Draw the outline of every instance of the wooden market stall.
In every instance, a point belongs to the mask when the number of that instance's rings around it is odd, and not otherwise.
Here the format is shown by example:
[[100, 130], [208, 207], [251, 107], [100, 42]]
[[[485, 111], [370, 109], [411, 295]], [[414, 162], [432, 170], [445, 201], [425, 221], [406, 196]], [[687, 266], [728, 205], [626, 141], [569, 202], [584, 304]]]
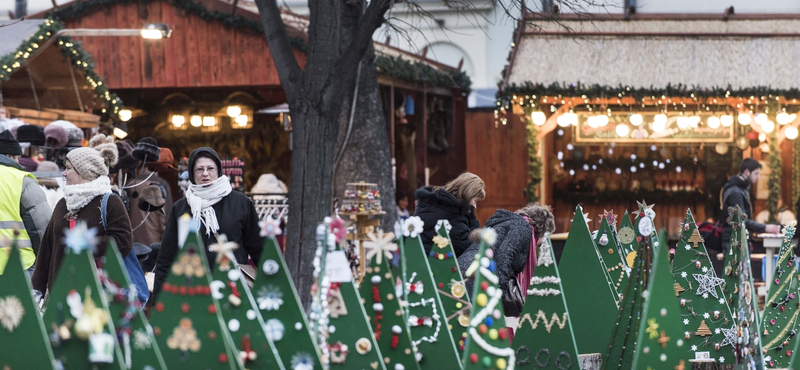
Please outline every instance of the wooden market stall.
[[[763, 161], [761, 180], [752, 188], [755, 213], [780, 202], [792, 209], [800, 193], [796, 179], [800, 171], [793, 158], [797, 136], [800, 83], [792, 61], [800, 34], [793, 32], [800, 23], [797, 15], [701, 15], [661, 14], [621, 16], [597, 15], [589, 22], [568, 14], [560, 15], [558, 21], [530, 12], [515, 33], [515, 41], [496, 112], [486, 112], [479, 123], [467, 125], [467, 145], [485, 147], [486, 154], [500, 148], [512, 158], [490, 164], [468, 158], [469, 171], [505, 174], [498, 179], [487, 178], [488, 203], [503, 203], [491, 198], [500, 181], [517, 187], [506, 193], [519, 203], [506, 205], [517, 207], [525, 203], [520, 185], [529, 184], [529, 198], [553, 205], [558, 231], [568, 230], [576, 204], [580, 203], [593, 219], [591, 227], [597, 227], [597, 215], [612, 209], [617, 213], [635, 209], [637, 199], [657, 204], [656, 225], [677, 233], [687, 207], [693, 211], [698, 222], [718, 217], [721, 188], [744, 156]], [[780, 190], [767, 188], [770, 171], [781, 170], [775, 182], [781, 184]], [[758, 53], [743, 52], [757, 48]]]

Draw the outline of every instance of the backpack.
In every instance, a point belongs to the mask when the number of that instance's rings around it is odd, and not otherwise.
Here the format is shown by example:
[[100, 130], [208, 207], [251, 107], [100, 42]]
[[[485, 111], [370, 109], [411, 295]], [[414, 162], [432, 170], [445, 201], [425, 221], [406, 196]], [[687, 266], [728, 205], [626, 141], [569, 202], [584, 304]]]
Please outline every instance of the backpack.
[[[124, 264], [132, 284], [136, 287], [138, 297], [143, 306], [150, 297], [150, 293], [143, 271], [136, 255], [132, 250], [124, 259]], [[101, 217], [104, 230], [107, 225], [107, 209], [108, 199], [115, 193], [108, 193], [104, 195], [101, 204]]]

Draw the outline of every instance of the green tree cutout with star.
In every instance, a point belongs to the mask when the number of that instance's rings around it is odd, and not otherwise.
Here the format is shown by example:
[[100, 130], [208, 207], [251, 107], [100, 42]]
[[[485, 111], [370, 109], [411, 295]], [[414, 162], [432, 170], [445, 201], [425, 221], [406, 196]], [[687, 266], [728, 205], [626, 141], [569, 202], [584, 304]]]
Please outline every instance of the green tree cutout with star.
[[436, 225], [437, 234], [433, 239], [433, 246], [427, 257], [431, 272], [444, 308], [444, 314], [447, 320], [447, 324], [458, 349], [459, 353], [463, 352], [469, 323], [470, 303], [463, 278], [456, 260], [449, 234], [451, 226], [447, 220], [439, 220]]
[[675, 250], [672, 266], [674, 281], [673, 289], [679, 303], [681, 320], [687, 345], [684, 349], [692, 353], [688, 358], [695, 358], [696, 352], [710, 352], [712, 358], [716, 358], [719, 363], [725, 363], [725, 356], [731, 364], [732, 346], [730, 332], [734, 326], [734, 318], [723, 292], [724, 280], [717, 277], [702, 238], [699, 233], [691, 211], [687, 209], [681, 231], [680, 238]]
[[795, 221], [784, 227], [783, 232], [784, 236], [777, 261], [774, 268], [773, 279], [770, 283], [770, 288], [765, 300], [764, 312], [761, 324], [762, 332], [763, 347], [766, 351], [764, 359], [767, 368], [787, 368], [793, 354], [799, 326], [798, 316], [800, 312], [798, 305], [800, 290], [798, 286], [797, 269], [792, 242], [795, 232]]

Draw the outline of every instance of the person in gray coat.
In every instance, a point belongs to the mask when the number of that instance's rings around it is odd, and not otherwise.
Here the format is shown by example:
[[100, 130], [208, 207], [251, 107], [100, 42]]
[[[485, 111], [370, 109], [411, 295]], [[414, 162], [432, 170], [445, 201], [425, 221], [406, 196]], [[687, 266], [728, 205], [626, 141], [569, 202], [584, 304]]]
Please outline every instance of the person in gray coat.
[[[515, 212], [499, 208], [494, 215], [488, 219], [485, 226], [494, 229], [497, 234], [496, 242], [493, 247], [494, 253], [494, 260], [497, 266], [497, 274], [500, 288], [506, 291], [508, 287], [508, 281], [515, 278], [525, 267], [528, 257], [533, 227], [537, 242], [541, 242], [544, 234], [555, 230], [554, 218], [549, 206], [543, 206], [536, 204], [529, 204]], [[475, 255], [479, 252], [480, 240], [474, 240], [458, 259], [460, 269], [463, 275], [475, 259]], [[471, 297], [473, 286], [473, 279], [467, 278], [465, 282], [466, 289]]]

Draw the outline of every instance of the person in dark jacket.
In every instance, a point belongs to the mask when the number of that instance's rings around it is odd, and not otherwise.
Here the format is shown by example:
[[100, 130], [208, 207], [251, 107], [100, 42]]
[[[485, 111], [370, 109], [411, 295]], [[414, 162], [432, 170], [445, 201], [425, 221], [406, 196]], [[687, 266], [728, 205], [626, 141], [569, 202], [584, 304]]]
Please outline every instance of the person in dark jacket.
[[[728, 208], [738, 206], [746, 214], [747, 218], [745, 224], [747, 229], [751, 234], [767, 232], [768, 233], [780, 233], [781, 229], [779, 225], [765, 225], [757, 222], [752, 219], [752, 205], [749, 194], [750, 186], [758, 181], [760, 174], [761, 164], [757, 161], [751, 158], [746, 158], [741, 161], [739, 173], [731, 177], [724, 186], [722, 211], [720, 216], [722, 220], [726, 220], [728, 216]], [[731, 226], [725, 222], [723, 227], [722, 238], [722, 242], [723, 252], [726, 251], [730, 243], [730, 239], [732, 230]]]
[[185, 195], [173, 205], [162, 240], [155, 271], [155, 278], [151, 302], [155, 303], [179, 249], [177, 220], [184, 214], [189, 214], [202, 223], [198, 232], [206, 249], [207, 259], [213, 271], [217, 253], [208, 251], [209, 245], [217, 242], [216, 235], [225, 234], [228, 240], [241, 246], [233, 251], [238, 264], [248, 264], [248, 257], [258, 264], [263, 249], [264, 239], [260, 236], [259, 217], [251, 200], [241, 192], [233, 191], [228, 176], [221, 176], [221, 161], [219, 155], [211, 148], [203, 147], [195, 149], [191, 154], [188, 161], [190, 186]]
[[[485, 227], [493, 229], [497, 233], [496, 241], [493, 247], [499, 282], [498, 286], [506, 292], [509, 280], [514, 278], [522, 272], [528, 259], [532, 233], [534, 228], [537, 242], [544, 241], [543, 235], [548, 232], [552, 233], [555, 229], [554, 217], [549, 206], [541, 206], [537, 204], [530, 204], [514, 212], [499, 208], [494, 215], [487, 220]], [[480, 248], [480, 237], [474, 238], [470, 245], [458, 259], [459, 268], [463, 275], [472, 263]], [[471, 296], [473, 285], [473, 279], [465, 279], [465, 286], [467, 291]]]
[[484, 181], [477, 176], [466, 171], [447, 184], [441, 187], [426, 186], [419, 189], [415, 192], [416, 203], [415, 215], [421, 218], [424, 223], [424, 229], [421, 235], [425, 250], [428, 254], [432, 247], [432, 239], [437, 233], [435, 226], [440, 219], [448, 220], [451, 225], [450, 238], [457, 258], [469, 244], [469, 235], [471, 231], [479, 228], [480, 224], [475, 215], [476, 201], [485, 199]]

